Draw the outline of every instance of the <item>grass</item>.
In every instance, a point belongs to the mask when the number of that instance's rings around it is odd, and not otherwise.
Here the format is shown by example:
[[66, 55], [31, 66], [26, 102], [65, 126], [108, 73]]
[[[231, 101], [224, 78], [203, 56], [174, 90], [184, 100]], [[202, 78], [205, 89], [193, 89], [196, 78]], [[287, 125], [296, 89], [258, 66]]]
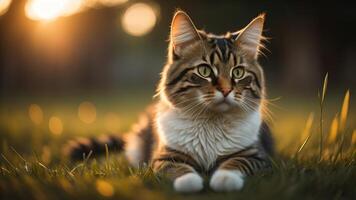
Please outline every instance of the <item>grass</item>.
[[[60, 98], [61, 101], [50, 99], [23, 98], [19, 100], [10, 99], [2, 102], [0, 128], [1, 149], [0, 166], [0, 187], [1, 199], [141, 199], [293, 199], [356, 199], [355, 185], [356, 175], [355, 151], [356, 139], [354, 128], [354, 117], [351, 111], [350, 94], [348, 91], [341, 102], [338, 98], [330, 99], [324, 95], [322, 107], [315, 106], [309, 99], [285, 99], [275, 103], [281, 107], [274, 110], [275, 115], [274, 130], [277, 143], [278, 155], [273, 160], [273, 167], [271, 171], [261, 173], [247, 179], [245, 187], [240, 192], [226, 193], [216, 193], [207, 188], [199, 194], [186, 195], [174, 193], [171, 184], [166, 178], [154, 175], [149, 167], [138, 169], [130, 168], [122, 155], [118, 155], [108, 151], [107, 155], [102, 158], [74, 163], [69, 162], [61, 156], [60, 150], [64, 143], [70, 139], [79, 136], [95, 135], [107, 132], [123, 132], [129, 129], [131, 123], [135, 121], [138, 114], [150, 100], [150, 96], [145, 94], [128, 98], [116, 97], [109, 98], [88, 97]], [[323, 109], [323, 117], [309, 113], [314, 110]], [[93, 103], [86, 103], [82, 111], [78, 111], [79, 103], [85, 100]], [[82, 112], [82, 119], [78, 119], [78, 112]], [[57, 118], [50, 126], [49, 123], [53, 118]], [[315, 105], [321, 103], [315, 100]], [[341, 95], [332, 95], [336, 97]]]

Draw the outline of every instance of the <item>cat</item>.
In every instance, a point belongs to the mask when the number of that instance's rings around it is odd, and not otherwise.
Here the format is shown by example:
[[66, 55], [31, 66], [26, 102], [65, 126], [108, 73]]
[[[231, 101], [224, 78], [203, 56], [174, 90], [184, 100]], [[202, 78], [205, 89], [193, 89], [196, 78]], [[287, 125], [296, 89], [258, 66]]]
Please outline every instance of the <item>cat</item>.
[[130, 132], [122, 137], [114, 135], [99, 139], [95, 138], [73, 142], [67, 147], [67, 152], [72, 159], [80, 159], [91, 151], [96, 155], [105, 152], [105, 143], [110, 150], [123, 150], [130, 164], [134, 166], [139, 166], [145, 163], [150, 165], [155, 173], [162, 174], [173, 180], [173, 186], [176, 191], [185, 193], [202, 191], [204, 184], [202, 176], [206, 175], [210, 176], [209, 187], [215, 191], [231, 191], [240, 190], [243, 186], [245, 177], [263, 169], [268, 169], [270, 165], [270, 158], [274, 151], [273, 139], [269, 128], [264, 118], [265, 100], [266, 93], [264, 73], [257, 60], [265, 38], [262, 34], [265, 17], [264, 13], [251, 21], [246, 27], [239, 31], [220, 35], [209, 34], [196, 28], [189, 16], [184, 11], [177, 11], [172, 20], [171, 27], [168, 60], [163, 69], [157, 91], [158, 101], [151, 105]]

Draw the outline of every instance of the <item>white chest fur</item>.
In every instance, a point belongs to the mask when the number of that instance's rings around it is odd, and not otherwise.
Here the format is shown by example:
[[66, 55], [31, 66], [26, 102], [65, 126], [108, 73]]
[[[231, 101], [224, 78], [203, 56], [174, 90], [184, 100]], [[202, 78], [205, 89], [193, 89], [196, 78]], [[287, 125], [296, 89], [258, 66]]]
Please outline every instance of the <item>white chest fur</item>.
[[165, 145], [188, 154], [191, 156], [203, 166], [207, 169], [211, 167], [219, 156], [230, 154], [245, 148], [257, 141], [259, 129], [261, 124], [261, 114], [257, 111], [249, 114], [243, 118], [223, 117], [218, 117], [211, 119], [203, 119], [193, 120], [180, 114], [176, 111], [172, 109], [164, 112], [159, 112], [157, 116], [157, 127], [161, 142]]

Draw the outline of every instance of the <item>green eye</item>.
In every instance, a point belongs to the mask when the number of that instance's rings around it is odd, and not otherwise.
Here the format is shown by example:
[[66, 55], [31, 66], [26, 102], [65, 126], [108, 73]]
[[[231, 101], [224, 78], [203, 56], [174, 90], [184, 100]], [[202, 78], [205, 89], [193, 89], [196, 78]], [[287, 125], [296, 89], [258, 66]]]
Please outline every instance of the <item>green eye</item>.
[[212, 70], [209, 66], [205, 65], [200, 65], [197, 70], [200, 75], [205, 78], [206, 78], [210, 76], [212, 72]]
[[245, 69], [242, 67], [237, 67], [233, 69], [232, 74], [233, 78], [236, 79], [240, 79], [244, 76], [245, 72]]

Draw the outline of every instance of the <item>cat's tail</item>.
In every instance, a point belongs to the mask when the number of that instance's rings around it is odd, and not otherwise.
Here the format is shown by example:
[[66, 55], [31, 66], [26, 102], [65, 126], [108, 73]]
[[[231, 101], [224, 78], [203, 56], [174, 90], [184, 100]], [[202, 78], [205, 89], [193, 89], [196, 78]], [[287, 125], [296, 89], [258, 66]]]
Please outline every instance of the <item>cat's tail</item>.
[[123, 150], [124, 148], [125, 143], [122, 137], [115, 135], [105, 135], [100, 137], [84, 138], [79, 138], [68, 142], [63, 149], [63, 154], [68, 158], [74, 161], [77, 161], [86, 159], [89, 157], [91, 158], [106, 154], [106, 152], [115, 152], [113, 151], [119, 152]]

